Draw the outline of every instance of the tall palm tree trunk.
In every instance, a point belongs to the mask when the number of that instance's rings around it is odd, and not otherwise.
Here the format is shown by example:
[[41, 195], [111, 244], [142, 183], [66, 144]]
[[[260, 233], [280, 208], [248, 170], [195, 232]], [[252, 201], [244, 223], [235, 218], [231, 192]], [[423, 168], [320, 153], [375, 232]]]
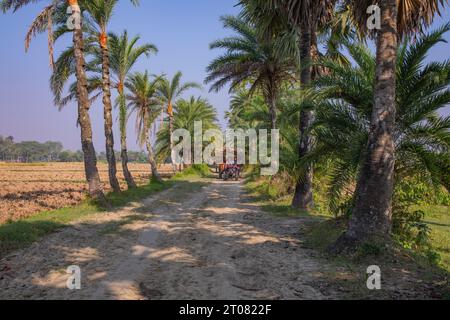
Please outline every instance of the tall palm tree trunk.
[[126, 126], [127, 120], [127, 115], [126, 102], [123, 90], [123, 86], [119, 85], [119, 117], [120, 128], [121, 138], [121, 160], [124, 177], [127, 184], [129, 188], [135, 188], [136, 184], [129, 170], [128, 165], [127, 142], [127, 130]]
[[[173, 126], [173, 108], [172, 103], [169, 103], [168, 109], [169, 121], [169, 136], [170, 152], [172, 152], [173, 148], [174, 148], [173, 137], [172, 137], [174, 129]], [[171, 160], [174, 174], [177, 170], [177, 167], [171, 153]], [[180, 172], [181, 170], [181, 165], [180, 167]]]
[[114, 192], [119, 192], [121, 191], [117, 176], [117, 172], [114, 148], [113, 126], [110, 81], [110, 73], [109, 52], [107, 44], [107, 39], [106, 32], [102, 32], [99, 39], [102, 55], [102, 86], [103, 94], [104, 116], [104, 127], [106, 142], [106, 156], [108, 164], [109, 181], [111, 187]]
[[[292, 202], [292, 207], [304, 210], [308, 210], [312, 208], [314, 204], [313, 199], [313, 170], [312, 166], [309, 166], [297, 182], [294, 195]], [[310, 66], [312, 43], [310, 26], [301, 27], [300, 36], [300, 60], [301, 72], [300, 77], [301, 85], [305, 87], [310, 85], [312, 78], [312, 71]], [[310, 131], [314, 118], [313, 110], [302, 110], [300, 114], [299, 129], [299, 141], [300, 141], [298, 153], [300, 160], [312, 150], [312, 138]]]
[[148, 154], [148, 160], [150, 164], [152, 172], [152, 179], [154, 179], [159, 182], [162, 182], [162, 179], [158, 171], [157, 167], [157, 163], [156, 163], [152, 147], [150, 141], [151, 140], [147, 137], [146, 141], [146, 145]]
[[276, 125], [277, 121], [276, 108], [276, 99], [272, 98], [270, 101], [270, 105], [271, 123], [271, 127], [273, 130], [277, 129]]
[[[145, 128], [145, 137], [144, 137], [148, 154], [148, 160], [151, 167], [152, 175], [152, 179], [153, 179], [159, 182], [162, 182], [162, 179], [158, 171], [157, 167], [157, 163], [156, 163], [152, 147], [149, 135], [149, 128]], [[145, 123], [148, 124], [148, 116], [146, 116]]]
[[274, 130], [278, 128], [276, 127], [277, 121], [277, 94], [276, 85], [275, 85], [272, 80], [272, 83], [268, 84], [267, 88], [266, 101], [267, 105], [268, 103], [269, 111], [270, 115], [271, 127]]
[[397, 28], [397, 9], [396, 0], [385, 0], [380, 3], [382, 14], [382, 23], [377, 38], [377, 61], [374, 97], [374, 105], [372, 116], [366, 156], [362, 166], [355, 193], [355, 204], [352, 216], [350, 220], [347, 232], [338, 240], [334, 247], [335, 251], [354, 247], [354, 245], [371, 239], [388, 236], [391, 229], [391, 209], [393, 189], [393, 181], [395, 158], [395, 150], [393, 136], [395, 121], [395, 104], [396, 66], [398, 39]]
[[[73, 34], [74, 53], [76, 65], [78, 111], [78, 120], [81, 130], [81, 142], [84, 155], [84, 161], [86, 178], [89, 186], [89, 194], [91, 198], [103, 201], [105, 201], [105, 198], [97, 167], [97, 161], [96, 154], [92, 139], [92, 128], [89, 113], [90, 103], [88, 95], [87, 82], [87, 77], [84, 67], [85, 65], [83, 35], [81, 24], [76, 25]], [[76, 0], [70, 0], [68, 2], [73, 12], [77, 12], [80, 13], [80, 8]]]

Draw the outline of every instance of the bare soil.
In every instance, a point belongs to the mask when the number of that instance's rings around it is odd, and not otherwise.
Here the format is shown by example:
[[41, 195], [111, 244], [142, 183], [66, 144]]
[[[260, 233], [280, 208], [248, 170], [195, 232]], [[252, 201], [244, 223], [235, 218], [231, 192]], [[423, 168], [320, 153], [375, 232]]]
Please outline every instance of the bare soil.
[[[116, 211], [97, 214], [49, 236], [27, 248], [13, 253], [0, 260], [0, 299], [137, 299], [142, 300], [187, 299], [339, 299], [351, 297], [365, 288], [365, 269], [355, 270], [336, 265], [302, 244], [305, 230], [312, 221], [310, 217], [282, 218], [272, 216], [264, 212], [247, 197], [241, 183], [206, 180], [179, 183], [170, 189]], [[378, 297], [429, 298], [416, 278], [400, 269], [396, 274], [389, 276], [389, 293]], [[65, 284], [70, 275], [65, 271], [71, 264], [81, 267], [81, 290], [69, 290]], [[371, 298], [370, 292], [366, 289], [364, 298]], [[360, 290], [353, 291], [355, 279]]]
[[[10, 220], [14, 221], [28, 217], [38, 212], [53, 210], [64, 207], [76, 205], [86, 199], [87, 189], [85, 180], [84, 165], [81, 163], [50, 163], [34, 164], [0, 163], [0, 224]], [[142, 185], [147, 184], [150, 178], [150, 168], [148, 164], [144, 164], [130, 163], [130, 169], [138, 185]], [[108, 180], [108, 172], [106, 163], [99, 163], [98, 166], [101, 179], [104, 184], [105, 191], [110, 191]], [[118, 178], [122, 189], [126, 190], [126, 183], [124, 179], [119, 164], [118, 169]], [[171, 174], [172, 170], [171, 166], [160, 166], [161, 174]]]

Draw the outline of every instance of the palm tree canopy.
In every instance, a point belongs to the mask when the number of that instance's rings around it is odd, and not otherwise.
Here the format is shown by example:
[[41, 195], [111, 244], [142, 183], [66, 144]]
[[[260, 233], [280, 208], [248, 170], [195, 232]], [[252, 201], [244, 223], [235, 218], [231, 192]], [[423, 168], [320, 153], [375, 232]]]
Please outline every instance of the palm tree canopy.
[[[400, 36], [410, 35], [419, 32], [423, 32], [424, 28], [430, 26], [433, 21], [435, 15], [440, 13], [441, 9], [449, 0], [398, 0], [397, 3], [398, 10], [397, 19], [397, 31]], [[353, 14], [353, 18], [363, 33], [368, 33], [367, 26], [367, 21], [368, 17], [367, 8], [371, 5], [375, 5], [379, 3], [379, 0], [346, 0], [346, 4], [352, 9]]]
[[232, 95], [230, 105], [230, 111], [226, 112], [225, 117], [228, 121], [229, 127], [239, 129], [237, 128], [246, 129], [264, 129], [270, 127], [269, 119], [270, 112], [264, 98], [260, 95], [252, 95], [251, 97], [245, 89], [239, 89]]
[[[405, 39], [398, 50], [396, 96], [396, 121], [394, 135], [396, 154], [396, 165], [395, 170], [396, 182], [409, 177], [419, 177], [435, 185], [443, 184], [449, 190], [448, 173], [442, 165], [442, 159], [450, 159], [450, 117], [444, 117], [438, 112], [450, 104], [450, 61], [425, 63], [425, 59], [430, 49], [439, 42], [444, 41], [443, 34], [450, 30], [450, 24], [440, 29], [420, 38], [415, 42]], [[365, 154], [367, 141], [369, 133], [374, 91], [373, 84], [375, 77], [376, 60], [368, 48], [361, 44], [347, 45], [348, 50], [356, 65], [350, 68], [333, 61], [322, 62], [331, 72], [315, 81], [322, 95], [327, 98], [318, 108], [317, 117], [314, 130], [318, 142], [314, 151], [306, 161], [316, 161], [323, 156], [332, 160], [332, 188], [330, 197], [332, 201], [342, 196], [342, 190], [354, 180]]]
[[296, 28], [301, 25], [318, 27], [319, 25], [324, 24], [331, 20], [337, 0], [241, 0], [240, 3], [249, 12], [252, 17], [250, 18], [255, 18], [265, 26], [269, 28], [279, 28], [280, 26], [288, 21], [292, 26]]
[[[47, 32], [48, 36], [48, 47], [50, 64], [53, 69], [54, 65], [53, 50], [54, 41], [62, 35], [70, 31], [66, 27], [68, 0], [47, 0], [50, 4], [43, 8], [42, 10], [33, 21], [28, 29], [25, 40], [25, 49], [28, 50], [32, 40], [37, 34]], [[90, 25], [91, 30], [93, 25], [89, 18], [91, 18], [97, 23], [100, 29], [96, 32], [100, 34], [105, 30], [106, 23], [108, 23], [113, 13], [113, 9], [119, 0], [79, 0], [78, 2], [81, 8], [86, 9], [90, 16], [84, 16], [84, 24]], [[0, 0], [0, 10], [5, 12], [9, 10], [16, 11], [27, 5], [42, 2], [38, 0]], [[129, 0], [135, 6], [139, 5], [139, 0]], [[57, 26], [57, 31], [53, 31], [53, 26]]]
[[312, 26], [317, 26], [325, 23], [331, 19], [334, 9], [337, 0], [269, 0], [275, 2], [275, 6], [276, 5], [282, 8], [287, 11], [287, 14], [292, 24], [298, 26], [302, 24]]
[[116, 86], [120, 89], [124, 84], [126, 77], [139, 58], [143, 55], [148, 57], [151, 54], [155, 54], [159, 51], [156, 46], [152, 44], [146, 44], [137, 46], [137, 43], [140, 39], [139, 35], [129, 39], [127, 30], [125, 31], [119, 36], [110, 32], [109, 36], [110, 60], [111, 65], [111, 69], [116, 78]]
[[[216, 109], [205, 99], [200, 97], [196, 98], [193, 96], [188, 99], [180, 99], [176, 101], [174, 105], [173, 122], [173, 130], [182, 129], [190, 130], [189, 131], [193, 137], [194, 131], [194, 125], [195, 121], [202, 121], [203, 125], [203, 130], [215, 129], [219, 129], [218, 120], [218, 115]], [[157, 135], [156, 147], [158, 160], [164, 161], [170, 154], [169, 124], [165, 123], [159, 131]]]
[[131, 111], [136, 113], [136, 130], [138, 138], [138, 142], [141, 146], [146, 142], [145, 140], [148, 134], [148, 131], [151, 125], [157, 118], [161, 111], [161, 104], [162, 102], [157, 93], [158, 88], [161, 78], [159, 77], [149, 75], [148, 70], [145, 73], [137, 72], [129, 76], [125, 85], [129, 92], [126, 97], [128, 102], [128, 107]]
[[[109, 22], [113, 14], [114, 9], [117, 4], [120, 0], [82, 0], [80, 4], [82, 8], [87, 10], [92, 18], [98, 25], [100, 28], [99, 32], [104, 32], [104, 28]], [[131, 3], [136, 6], [139, 4], [139, 0], [130, 0]]]
[[[126, 78], [136, 62], [142, 55], [148, 56], [152, 53], [157, 53], [157, 48], [152, 44], [136, 45], [140, 38], [138, 36], [134, 37], [130, 40], [126, 31], [121, 36], [111, 33], [108, 38], [110, 51], [110, 65], [112, 72], [111, 78], [112, 86], [120, 91], [124, 88]], [[69, 86], [69, 94], [63, 98], [63, 92], [64, 88], [71, 76], [75, 75], [75, 62], [73, 54], [73, 46], [71, 46], [61, 53], [55, 63], [55, 67], [50, 80], [50, 86], [54, 95], [55, 104], [61, 108], [71, 101], [76, 98], [76, 82]], [[86, 69], [89, 73], [88, 84], [88, 89], [91, 94], [91, 101], [95, 100], [100, 95], [102, 81], [100, 76], [102, 71], [101, 67], [102, 61], [101, 51], [98, 45], [98, 40], [96, 32], [90, 29], [86, 31], [85, 44], [85, 52], [88, 58]]]
[[179, 70], [170, 81], [167, 77], [162, 77], [160, 82], [158, 91], [161, 98], [163, 102], [167, 105], [168, 109], [168, 113], [171, 114], [172, 110], [173, 102], [177, 99], [184, 93], [189, 90], [194, 88], [198, 89], [202, 88], [200, 84], [193, 82], [181, 83], [182, 74]]
[[287, 47], [282, 45], [281, 40], [273, 39], [269, 41], [263, 41], [258, 36], [255, 26], [251, 23], [240, 18], [231, 16], [225, 16], [221, 19], [225, 28], [233, 30], [237, 35], [213, 42], [210, 46], [211, 49], [224, 49], [225, 53], [212, 61], [207, 68], [208, 75], [204, 83], [212, 83], [211, 91], [218, 91], [229, 83], [231, 92], [244, 83], [251, 82], [251, 93], [258, 89], [262, 90], [266, 95], [272, 85], [278, 86], [286, 80], [295, 80], [293, 70], [296, 64], [295, 53], [288, 54], [278, 49]]

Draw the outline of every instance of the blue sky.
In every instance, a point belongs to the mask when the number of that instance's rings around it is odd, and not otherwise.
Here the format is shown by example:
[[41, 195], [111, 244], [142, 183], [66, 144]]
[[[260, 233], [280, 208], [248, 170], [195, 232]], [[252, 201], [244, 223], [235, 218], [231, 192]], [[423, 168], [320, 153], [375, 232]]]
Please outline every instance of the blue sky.
[[[48, 65], [46, 35], [41, 35], [34, 40], [28, 53], [25, 55], [23, 42], [28, 25], [47, 2], [42, 0], [42, 5], [31, 6], [12, 14], [0, 15], [0, 37], [3, 43], [0, 54], [0, 135], [13, 135], [17, 141], [28, 140], [46, 141], [50, 140], [61, 141], [67, 149], [80, 149], [79, 130], [76, 126], [76, 104], [69, 105], [61, 112], [53, 105], [48, 83], [50, 72]], [[135, 70], [148, 70], [152, 73], [165, 73], [171, 76], [178, 70], [183, 72], [184, 80], [202, 83], [206, 75], [205, 68], [212, 59], [217, 56], [217, 52], [208, 50], [209, 43], [228, 34], [222, 27], [219, 17], [225, 14], [235, 14], [239, 10], [234, 6], [239, 0], [141, 0], [141, 7], [135, 8], [126, 1], [120, 1], [111, 23], [110, 30], [119, 33], [126, 28], [130, 35], [140, 34], [142, 43], [151, 42], [159, 48], [159, 55], [140, 60]], [[101, 102], [93, 105], [91, 113], [93, 125], [95, 146], [98, 151], [104, 150], [103, 117]], [[188, 93], [207, 97], [219, 112], [222, 121], [224, 111], [228, 108], [229, 98], [226, 90], [219, 93], [209, 93], [207, 86], [201, 91], [193, 91]], [[442, 61], [450, 58], [450, 44], [441, 44], [432, 51], [429, 59]], [[129, 150], [139, 150], [134, 132], [134, 118], [129, 121]], [[450, 19], [450, 13], [447, 9], [443, 17], [436, 19], [435, 27]], [[67, 38], [57, 44], [57, 52], [69, 44], [71, 39]], [[117, 124], [115, 128], [116, 149], [120, 149]]]
[[[66, 148], [75, 150], [80, 148], [79, 134], [76, 125], [76, 104], [70, 104], [61, 112], [53, 105], [48, 83], [50, 74], [48, 63], [46, 35], [40, 35], [34, 40], [28, 53], [25, 54], [23, 42], [27, 27], [44, 5], [26, 7], [15, 14], [0, 15], [0, 36], [4, 45], [0, 50], [0, 135], [13, 135], [17, 141], [28, 140], [46, 141], [51, 140], [61, 141]], [[239, 11], [234, 6], [238, 0], [194, 0], [190, 1], [180, 0], [141, 0], [141, 7], [135, 8], [124, 0], [119, 3], [109, 30], [120, 33], [126, 28], [130, 35], [141, 35], [141, 43], [154, 43], [158, 48], [160, 53], [147, 59], [143, 58], [136, 66], [136, 70], [148, 70], [152, 73], [158, 74], [163, 72], [170, 76], [179, 70], [183, 72], [183, 80], [203, 83], [206, 74], [205, 70], [208, 63], [218, 54], [208, 49], [209, 43], [228, 34], [222, 27], [218, 17], [224, 14], [233, 14]], [[95, 146], [97, 150], [104, 150], [103, 121], [102, 107], [100, 101], [92, 106], [91, 114], [93, 125]], [[186, 93], [205, 96], [219, 111], [221, 119], [230, 99], [226, 90], [217, 94], [209, 92], [206, 86], [202, 91], [196, 90]], [[134, 117], [129, 121], [129, 149], [138, 150], [134, 128]], [[59, 51], [70, 44], [70, 38], [68, 37], [56, 45]], [[117, 124], [115, 130], [116, 149], [119, 149], [119, 138]]]

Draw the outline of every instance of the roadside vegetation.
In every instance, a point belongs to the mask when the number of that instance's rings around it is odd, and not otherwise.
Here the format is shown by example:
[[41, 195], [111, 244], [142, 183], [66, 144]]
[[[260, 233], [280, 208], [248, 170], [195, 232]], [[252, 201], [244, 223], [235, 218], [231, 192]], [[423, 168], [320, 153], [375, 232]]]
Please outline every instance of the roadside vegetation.
[[[423, 215], [420, 221], [421, 228], [426, 228], [427, 232], [426, 240], [419, 245], [416, 241], [419, 229], [412, 230], [411, 238], [406, 239], [404, 233], [394, 234], [394, 241], [389, 244], [379, 244], [373, 243], [360, 247], [358, 251], [350, 255], [330, 255], [328, 249], [346, 230], [347, 218], [342, 216], [337, 217], [331, 214], [326, 204], [328, 197], [326, 188], [320, 189], [315, 193], [315, 210], [302, 211], [292, 208], [289, 195], [276, 178], [272, 179], [262, 178], [247, 172], [245, 184], [247, 192], [251, 200], [258, 204], [265, 212], [280, 219], [295, 218], [300, 218], [302, 222], [299, 228], [304, 247], [313, 250], [333, 264], [338, 268], [348, 271], [340, 277], [332, 274], [328, 275], [330, 283], [334, 283], [343, 290], [342, 294], [347, 294], [349, 298], [364, 298], [368, 289], [361, 285], [364, 281], [365, 268], [370, 265], [379, 265], [387, 276], [383, 282], [387, 283], [393, 279], [399, 279], [402, 275], [398, 270], [402, 269], [411, 275], [410, 281], [428, 281], [433, 284], [435, 298], [450, 297], [448, 286], [450, 282], [450, 225], [449, 221], [450, 211], [450, 206], [445, 204], [448, 199], [443, 192], [444, 199], [437, 198], [435, 204], [428, 204], [414, 205], [409, 208], [410, 212], [420, 211]], [[434, 194], [434, 190], [421, 188], [416, 195], [428, 202], [427, 192]], [[314, 185], [326, 186], [325, 180], [320, 173], [315, 176]], [[380, 294], [379, 298], [389, 298]], [[372, 294], [366, 298], [373, 298]]]

